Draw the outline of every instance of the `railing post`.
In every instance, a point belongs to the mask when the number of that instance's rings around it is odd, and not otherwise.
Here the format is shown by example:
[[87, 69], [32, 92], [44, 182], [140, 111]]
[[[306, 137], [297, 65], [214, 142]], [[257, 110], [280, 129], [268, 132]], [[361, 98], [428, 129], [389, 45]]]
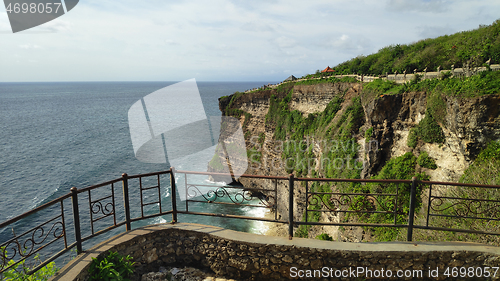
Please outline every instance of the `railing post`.
[[171, 167], [170, 170], [170, 174], [171, 192], [172, 212], [172, 224], [177, 223], [177, 216], [176, 197], [176, 193], [175, 174], [175, 168]]
[[125, 214], [126, 222], [126, 231], [130, 231], [131, 230], [130, 213], [129, 197], [128, 184], [128, 176], [125, 172], [124, 174], [122, 174], [123, 189], [124, 203]]
[[72, 201], [73, 209], [73, 214], [75, 233], [75, 238], [77, 250], [77, 254], [79, 254], [83, 252], [82, 245], [81, 233], [80, 224], [79, 214], [78, 195], [78, 191], [76, 187], [73, 187], [69, 190], [71, 190]]
[[291, 174], [289, 176], [289, 240], [292, 240], [293, 234], [293, 224], [294, 220], [293, 213], [293, 209], [294, 185], [294, 176], [295, 175]]
[[410, 195], [410, 205], [408, 222], [407, 241], [412, 241], [413, 231], [414, 219], [416, 200], [416, 192], [417, 178], [413, 176], [412, 181]]

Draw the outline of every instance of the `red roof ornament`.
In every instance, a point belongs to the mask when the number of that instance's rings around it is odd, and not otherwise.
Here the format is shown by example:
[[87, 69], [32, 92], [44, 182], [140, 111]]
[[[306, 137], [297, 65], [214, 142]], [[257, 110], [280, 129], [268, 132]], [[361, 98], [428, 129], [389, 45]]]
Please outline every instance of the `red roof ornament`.
[[325, 73], [330, 72], [334, 72], [335, 70], [331, 68], [329, 66], [322, 71], [320, 72]]

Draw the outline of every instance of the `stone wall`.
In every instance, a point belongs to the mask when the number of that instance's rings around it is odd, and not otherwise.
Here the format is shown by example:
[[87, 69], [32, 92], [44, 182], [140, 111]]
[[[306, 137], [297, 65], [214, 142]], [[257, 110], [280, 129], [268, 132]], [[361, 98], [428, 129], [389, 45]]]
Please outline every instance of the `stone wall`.
[[[209, 268], [218, 275], [239, 280], [289, 280], [294, 276], [310, 274], [317, 277], [333, 276], [332, 280], [338, 280], [334, 275], [349, 275], [344, 280], [365, 280], [368, 270], [375, 276], [383, 273], [387, 277], [390, 271], [394, 279], [404, 280], [395, 276], [399, 273], [404, 275], [413, 274], [414, 279], [429, 280], [458, 280], [452, 277], [447, 278], [444, 274], [447, 267], [451, 271], [453, 267], [480, 268], [500, 266], [500, 248], [468, 243], [358, 243], [334, 242], [297, 238], [290, 240], [280, 237], [272, 237], [238, 232], [215, 227], [192, 224], [179, 223], [174, 225], [166, 224], [141, 228], [113, 238], [80, 255], [73, 261], [64, 267], [53, 280], [86, 280], [90, 256], [106, 254], [108, 250], [118, 251], [121, 255], [131, 255], [136, 263], [136, 273], [140, 274], [156, 269], [161, 265], [191, 266]], [[478, 278], [482, 280], [499, 280], [497, 271], [497, 278]]]

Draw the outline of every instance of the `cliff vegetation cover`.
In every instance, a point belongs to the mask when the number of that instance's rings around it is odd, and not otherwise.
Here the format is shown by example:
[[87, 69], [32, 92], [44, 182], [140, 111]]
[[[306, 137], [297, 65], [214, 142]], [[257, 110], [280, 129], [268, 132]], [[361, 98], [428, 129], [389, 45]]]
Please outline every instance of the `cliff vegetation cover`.
[[393, 45], [383, 48], [376, 53], [366, 56], [362, 55], [340, 64], [335, 67], [336, 73], [350, 74], [354, 73], [365, 74], [374, 74], [378, 75], [397, 72], [402, 74], [404, 70], [408, 73], [413, 73], [414, 69], [421, 71], [426, 68], [430, 71], [435, 71], [439, 66], [443, 69], [450, 69], [453, 64], [456, 67], [462, 67], [469, 61], [472, 65], [470, 66], [478, 66], [490, 59], [495, 63], [500, 63], [500, 20], [496, 20], [493, 24], [488, 26], [482, 25], [477, 29], [458, 33], [451, 35], [447, 35], [432, 39], [426, 39], [410, 44], [401, 44]]
[[[360, 151], [359, 138], [369, 145], [371, 141], [380, 141], [380, 133], [366, 123], [365, 109], [372, 101], [394, 95], [403, 95], [409, 93], [424, 93], [426, 101], [424, 118], [410, 129], [407, 140], [408, 151], [401, 156], [387, 159], [372, 169], [373, 173], [367, 177], [374, 179], [410, 179], [414, 176], [421, 180], [429, 180], [428, 172], [439, 168], [435, 158], [421, 148], [426, 144], [442, 145], [447, 141], [443, 130], [447, 116], [447, 99], [473, 99], [487, 95], [497, 95], [500, 91], [500, 72], [489, 69], [471, 77], [453, 78], [451, 72], [442, 72], [438, 79], [424, 79], [419, 75], [403, 85], [382, 79], [363, 84], [361, 93], [348, 96], [346, 92], [335, 95], [321, 112], [307, 114], [291, 108], [295, 86], [323, 84], [350, 84], [357, 83], [353, 77], [317, 79], [285, 83], [273, 89], [260, 89], [253, 94], [269, 93], [269, 108], [264, 122], [266, 132], [272, 132], [272, 141], [282, 141], [286, 144], [280, 157], [291, 165], [285, 165], [286, 173], [293, 173], [297, 177], [348, 178], [353, 179], [361, 178], [361, 169], [337, 169], [332, 165], [321, 165], [314, 167], [297, 163], [301, 159], [318, 159], [321, 164], [336, 159], [343, 159], [343, 165], [350, 167], [359, 167]], [[500, 20], [489, 26], [482, 26], [478, 29], [433, 39], [426, 39], [413, 44], [389, 46], [370, 56], [355, 58], [336, 67], [337, 73], [367, 73], [382, 74], [386, 72], [420, 70], [441, 67], [446, 68], [463, 66], [467, 62], [478, 67], [490, 59], [489, 63], [500, 63]], [[402, 196], [397, 206], [397, 216], [382, 211], [395, 208], [393, 201], [381, 199], [374, 208], [374, 214], [352, 213], [343, 217], [344, 221], [359, 221], [370, 223], [406, 224], [409, 202], [410, 185], [348, 183], [336, 184], [313, 182], [309, 187], [310, 192], [373, 193], [398, 193]], [[462, 175], [460, 182], [482, 184], [500, 184], [500, 144], [492, 140], [482, 151]], [[417, 231], [416, 240], [469, 240], [489, 243], [493, 241], [473, 234], [459, 234], [451, 232]], [[238, 101], [247, 93], [237, 93], [220, 99], [225, 114], [244, 118], [244, 131], [253, 116], [239, 108]], [[495, 222], [479, 220], [475, 222], [455, 221], [444, 219], [436, 219], [445, 227], [491, 230], [500, 226]], [[479, 198], [489, 200], [500, 200], [500, 195], [493, 191], [489, 192], [478, 189], [455, 188], [447, 196], [465, 198]], [[404, 240], [406, 231], [395, 228], [364, 228], [373, 233], [375, 241]], [[311, 222], [319, 222], [321, 204], [312, 204], [301, 219]], [[365, 196], [355, 196], [350, 207], [351, 212], [370, 205]], [[417, 210], [422, 210], [417, 216], [417, 221], [422, 219], [426, 202], [422, 202], [424, 191], [417, 187]], [[308, 145], [308, 140], [329, 140], [339, 145], [335, 147]], [[309, 238], [311, 226], [301, 225], [294, 235]], [[264, 155], [255, 147], [249, 147], [251, 155], [258, 155], [252, 159], [259, 162]], [[318, 195], [318, 200], [324, 203], [329, 201], [331, 194]], [[264, 133], [260, 133], [258, 139], [259, 148], [266, 141]], [[454, 206], [445, 206], [451, 216]], [[250, 133], [247, 129], [245, 136], [248, 140]], [[472, 212], [484, 212], [475, 208]], [[317, 237], [325, 238], [326, 234]]]

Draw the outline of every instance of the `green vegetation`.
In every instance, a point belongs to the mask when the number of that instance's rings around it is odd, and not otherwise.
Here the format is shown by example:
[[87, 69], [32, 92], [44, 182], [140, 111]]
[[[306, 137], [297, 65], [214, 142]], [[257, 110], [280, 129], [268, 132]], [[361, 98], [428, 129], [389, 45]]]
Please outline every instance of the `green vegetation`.
[[478, 156], [475, 160], [473, 164], [469, 166], [460, 179], [460, 182], [467, 183], [483, 184], [494, 185], [500, 185], [500, 143], [495, 141], [491, 141], [488, 145]]
[[333, 241], [333, 238], [329, 235], [327, 233], [323, 233], [321, 234], [315, 237], [317, 238], [315, 239], [328, 241]]
[[443, 95], [441, 92], [435, 91], [431, 91], [427, 96], [427, 110], [435, 120], [437, 122], [440, 124], [445, 124], [446, 108], [446, 103], [444, 100]]
[[480, 66], [491, 57], [492, 63], [500, 63], [500, 20], [496, 20], [491, 26], [481, 26], [477, 29], [439, 37], [434, 39], [427, 39], [406, 45], [393, 45], [383, 48], [376, 53], [366, 56], [359, 56], [334, 67], [336, 74], [350, 74], [354, 73], [363, 74], [374, 74], [378, 75], [388, 73], [401, 72], [413, 73], [414, 68], [421, 71], [425, 68], [429, 71], [435, 71], [439, 65], [443, 69], [450, 69], [453, 64], [456, 67], [462, 67], [467, 61], [471, 61], [471, 66]]
[[415, 148], [417, 146], [418, 142], [418, 136], [415, 128], [411, 128], [413, 129], [410, 129], [407, 141], [407, 145], [410, 147]]
[[[59, 269], [56, 266], [55, 262], [51, 262], [46, 265], [36, 272], [31, 275], [26, 274], [32, 269], [26, 265], [26, 260], [21, 261], [15, 265], [16, 262], [14, 260], [10, 260], [6, 263], [6, 267], [13, 266], [10, 269], [1, 274], [0, 273], [0, 278], [5, 281], [23, 280], [30, 281], [43, 281], [47, 280], [55, 274], [56, 274]], [[41, 263], [39, 256], [37, 254], [34, 258], [35, 262]], [[7, 255], [5, 248], [1, 248], [0, 250], [3, 254]]]
[[[335, 97], [328, 105], [324, 111], [318, 114], [309, 114], [305, 119], [299, 111], [289, 111], [289, 105], [292, 92], [280, 101], [275, 96], [271, 96], [270, 109], [266, 118], [266, 125], [271, 125], [275, 127], [275, 139], [288, 141], [289, 146], [285, 145], [282, 155], [284, 159], [315, 159], [311, 146], [307, 146], [306, 138], [325, 138], [336, 143], [335, 147], [326, 145], [321, 160], [321, 169], [317, 172], [327, 178], [360, 178], [360, 169], [356, 169], [357, 165], [356, 159], [358, 146], [352, 134], [358, 130], [363, 116], [363, 111], [359, 97], [353, 98], [351, 105], [346, 108], [341, 116], [335, 119], [336, 115], [340, 109], [344, 98]], [[380, 179], [410, 179], [415, 175], [420, 179], [426, 179], [425, 174], [415, 174], [417, 159], [412, 153], [408, 153], [403, 156], [391, 159], [375, 178]], [[364, 185], [352, 183], [342, 184], [337, 183], [336, 187], [339, 192], [380, 193], [396, 193], [397, 184], [390, 184], [384, 186], [377, 184]], [[400, 185], [397, 223], [406, 223], [409, 203], [409, 185]], [[394, 214], [365, 214], [357, 219], [367, 222], [388, 223], [394, 223]], [[395, 239], [399, 233], [399, 229], [392, 228], [374, 230], [378, 238], [383, 241]], [[296, 176], [316, 176], [316, 172], [312, 172], [302, 165], [291, 165], [286, 172], [295, 172]], [[321, 208], [321, 204], [310, 204], [307, 220], [311, 222], [317, 222], [320, 218], [320, 212], [313, 212]], [[310, 187], [310, 192], [331, 192], [333, 187], [329, 182], [321, 184], [314, 182]], [[378, 199], [380, 204], [376, 207], [378, 211], [393, 210], [394, 204], [390, 197]], [[367, 204], [365, 195], [353, 198], [352, 210], [365, 208]], [[300, 237], [308, 237], [309, 226], [301, 225], [294, 235]], [[418, 135], [425, 139], [430, 126], [425, 122], [423, 128]], [[329, 202], [330, 194], [317, 195], [318, 202]], [[338, 167], [334, 162], [341, 158], [343, 168]], [[372, 135], [372, 131], [368, 130], [367, 136]], [[418, 189], [418, 199], [422, 192]], [[355, 168], [346, 168], [347, 165]], [[419, 199], [417, 206], [421, 204]], [[305, 214], [302, 218], [305, 222]]]
[[119, 281], [124, 280], [122, 281], [131, 280], [127, 278], [132, 275], [134, 271], [133, 264], [135, 263], [130, 261], [133, 258], [129, 256], [122, 256], [116, 252], [109, 251], [108, 255], [102, 257], [96, 258], [92, 258], [92, 262], [89, 269], [89, 280], [98, 280]]
[[421, 152], [417, 159], [417, 163], [422, 167], [428, 168], [431, 169], [436, 169], [437, 167], [437, 166], [434, 159], [429, 156], [427, 152], [423, 151], [425, 152]]
[[231, 99], [227, 107], [227, 108], [231, 108], [235, 100], [239, 99], [239, 98], [246, 93], [242, 92], [237, 92], [239, 91], [235, 92], [232, 96], [231, 94]]
[[[274, 136], [276, 140], [285, 141], [284, 148], [282, 155], [285, 160], [292, 159], [316, 159], [312, 150], [313, 146], [306, 141], [306, 136], [311, 139], [315, 138], [327, 140], [331, 142], [322, 144], [326, 151], [320, 161], [325, 167], [321, 172], [327, 177], [359, 177], [359, 170], [353, 174], [353, 169], [336, 169], [332, 163], [334, 159], [348, 159], [348, 165], [355, 166], [355, 158], [357, 149], [357, 145], [352, 133], [358, 130], [363, 114], [363, 110], [359, 98], [354, 98], [351, 105], [347, 108], [343, 114], [335, 124], [330, 124], [341, 107], [343, 101], [343, 97], [334, 97], [327, 106], [324, 111], [318, 114], [310, 114], [305, 118], [298, 110], [290, 111], [289, 107], [292, 91], [284, 98], [280, 101], [273, 94], [270, 101], [270, 108], [266, 117], [266, 124], [275, 127], [275, 132]], [[289, 168], [287, 172], [295, 172], [297, 176], [307, 175], [310, 171], [302, 165], [295, 165], [289, 162]]]
[[[310, 85], [326, 83], [338, 83], [342, 82], [347, 83], [357, 83], [359, 82], [356, 78], [347, 76], [346, 77], [338, 78], [331, 76], [327, 78], [317, 79], [310, 79], [302, 81], [296, 82], [295, 85]], [[313, 77], [309, 77], [307, 78], [311, 78]]]
[[417, 144], [419, 139], [420, 139], [427, 143], [444, 143], [445, 137], [443, 131], [430, 112], [430, 110], [427, 110], [425, 117], [420, 121], [418, 125], [411, 129], [409, 133], [407, 144], [410, 147], [415, 148]]
[[[285, 142], [282, 155], [288, 173], [294, 172], [296, 176], [317, 175], [313, 165], [320, 161], [320, 172], [324, 177], [333, 178], [360, 178], [360, 169], [345, 167], [358, 167], [359, 165], [356, 160], [358, 145], [353, 136], [359, 129], [363, 115], [363, 109], [359, 98], [354, 98], [351, 103], [337, 120], [333, 122], [344, 101], [343, 96], [337, 96], [332, 99], [323, 112], [315, 114], [309, 114], [306, 118], [297, 110], [290, 111], [289, 106], [292, 95], [292, 90], [282, 99], [274, 95], [270, 97], [270, 107], [266, 119], [266, 125], [275, 128], [274, 139]], [[315, 139], [324, 140], [321, 144], [323, 152], [321, 159], [317, 159], [313, 151], [313, 146], [308, 142]], [[313, 183], [309, 189], [313, 192], [331, 192], [332, 186], [328, 183], [323, 184]], [[295, 235], [299, 237], [307, 237], [309, 226], [300, 226]], [[309, 212], [308, 221], [314, 222], [319, 220], [320, 212]], [[330, 195], [323, 195], [320, 200], [328, 200]], [[310, 206], [310, 210], [319, 209], [319, 205]]]
[[209, 163], [209, 167], [210, 167], [216, 171], [223, 171], [225, 166], [224, 167], [223, 159], [218, 155], [224, 155], [223, 153], [223, 149], [221, 145], [217, 145], [216, 150], [210, 162]]
[[[500, 200], [500, 194], [497, 189], [476, 187], [456, 186], [451, 186], [442, 190], [446, 193], [443, 196], [454, 198], [465, 198], [465, 200], [444, 200], [438, 207], [440, 214], [451, 216], [462, 216], [465, 214], [470, 217], [489, 218], [498, 218], [498, 208], [497, 203], [489, 200]], [[464, 172], [459, 182], [465, 183], [495, 185], [500, 185], [500, 142], [492, 141], [480, 153], [473, 163]], [[500, 246], [500, 237], [496, 236], [455, 232], [446, 232], [419, 230], [414, 233], [415, 239], [433, 241], [469, 241], [478, 242]], [[461, 218], [441, 217], [433, 217], [429, 223], [434, 226], [462, 229], [469, 229], [490, 232], [500, 228], [500, 221]], [[485, 200], [480, 202], [471, 202], [466, 200], [471, 198]], [[421, 214], [418, 216], [423, 219], [425, 215]]]
[[[427, 79], [419, 81], [415, 80], [405, 84], [397, 84], [394, 82], [381, 79], [377, 79], [364, 85], [364, 92], [370, 94], [374, 98], [380, 95], [386, 95], [401, 94], [407, 92], [415, 92], [424, 91], [430, 94], [433, 111], [440, 108], [445, 110], [442, 106], [444, 102], [441, 95], [461, 97], [476, 97], [484, 95], [496, 94], [500, 93], [500, 71], [484, 71], [476, 75], [461, 79], [456, 78], [434, 79]], [[440, 118], [444, 116], [442, 113], [435, 116]]]
[[[404, 153], [404, 155], [390, 159], [374, 179], [404, 179], [409, 180], [414, 176], [419, 180], [428, 180], [428, 176], [424, 174], [419, 174], [415, 173], [415, 167], [417, 163], [417, 158], [410, 152]], [[407, 221], [407, 215], [409, 211], [410, 193], [410, 184], [367, 184], [361, 191], [373, 193], [399, 193], [398, 200], [396, 222], [398, 224], [405, 224]], [[375, 228], [373, 231], [377, 241], [395, 241], [400, 234], [401, 229], [397, 228]], [[394, 223], [394, 214], [390, 213], [377, 213], [362, 217], [366, 222], [375, 223]], [[381, 196], [377, 198], [376, 211], [392, 211], [394, 208], [394, 202], [393, 198], [386, 196]], [[422, 191], [421, 186], [417, 186], [416, 193], [416, 209], [419, 209], [422, 203], [421, 198]]]
[[[299, 227], [294, 234], [295, 237], [304, 238], [308, 238], [308, 232], [311, 226], [307, 225], [300, 225]], [[305, 221], [304, 218], [303, 221]]]
[[371, 127], [365, 131], [365, 142], [367, 142], [367, 144], [370, 140], [373, 134], [373, 127]]
[[[452, 77], [452, 73], [447, 71], [442, 72], [439, 79], [425, 79], [420, 75], [416, 75], [409, 83], [399, 84], [381, 79], [377, 79], [369, 83], [364, 83], [361, 96], [346, 101], [343, 94], [333, 98], [323, 112], [305, 115], [296, 110], [290, 110], [290, 106], [294, 85], [310, 85], [322, 83], [357, 82], [351, 77], [339, 79], [319, 71], [315, 74], [306, 76], [305, 78], [322, 77], [305, 81], [285, 83], [276, 88], [277, 93], [270, 98], [270, 106], [265, 121], [267, 128], [274, 128], [274, 140], [284, 142], [282, 156], [286, 164], [286, 171], [297, 176], [316, 176], [326, 178], [359, 178], [361, 169], [357, 169], [357, 162], [359, 147], [354, 136], [358, 136], [364, 113], [361, 101], [365, 105], [377, 98], [409, 92], [425, 92], [427, 99], [427, 106], [425, 116], [418, 125], [411, 129], [408, 138], [408, 146], [415, 148], [421, 143], [442, 143], [446, 140], [441, 126], [446, 125], [446, 101], [448, 97], [468, 98], [500, 93], [500, 72], [485, 71], [473, 76], [459, 79]], [[422, 41], [409, 45], [398, 45], [385, 48], [378, 53], [365, 57], [359, 57], [337, 66], [335, 74], [343, 73], [382, 74], [395, 71], [413, 73], [413, 69], [433, 71], [439, 66], [443, 69], [450, 69], [452, 64], [458, 68], [469, 62], [471, 67], [479, 66], [492, 57], [492, 63], [500, 63], [500, 21], [496, 21], [492, 26], [482, 27], [476, 30]], [[410, 184], [402, 184], [372, 183], [368, 184], [340, 183], [336, 184], [313, 182], [308, 186], [310, 192], [324, 192], [359, 193], [367, 195], [351, 196], [350, 211], [377, 211], [373, 213], [354, 212], [344, 216], [343, 221], [357, 221], [371, 223], [405, 224], [407, 220], [410, 194]], [[428, 180], [428, 175], [416, 173], [417, 164], [421, 167], [432, 169], [438, 168], [435, 162], [426, 152], [419, 153], [418, 159], [413, 153], [409, 152], [401, 156], [388, 160], [374, 179], [411, 179], [414, 175], [420, 180]], [[485, 180], [500, 182], [500, 160], [481, 161], [479, 156], [476, 161], [466, 172], [463, 177], [464, 182], [483, 175]], [[331, 203], [332, 194], [316, 194], [318, 204], [308, 204], [307, 217], [303, 215], [303, 221], [316, 222], [320, 220], [321, 212], [316, 211]], [[401, 238], [402, 232], [397, 228], [377, 228], [371, 229], [378, 241], [390, 241]], [[301, 225], [294, 235], [308, 238], [310, 226]], [[309, 144], [309, 140], [327, 142], [321, 146], [321, 158], [317, 159], [317, 149]], [[368, 128], [362, 133], [368, 142], [374, 135], [374, 128]], [[391, 196], [368, 195], [376, 193], [392, 194], [399, 193], [397, 207]], [[421, 197], [422, 191], [420, 185], [417, 189], [417, 211], [422, 207]], [[300, 163], [301, 159], [307, 159], [306, 163]], [[396, 216], [390, 212], [396, 208]], [[233, 114], [243, 114], [236, 112], [229, 112]], [[312, 158], [314, 165], [309, 164]], [[229, 104], [233, 103], [234, 95]], [[318, 163], [320, 168], [315, 170]]]

